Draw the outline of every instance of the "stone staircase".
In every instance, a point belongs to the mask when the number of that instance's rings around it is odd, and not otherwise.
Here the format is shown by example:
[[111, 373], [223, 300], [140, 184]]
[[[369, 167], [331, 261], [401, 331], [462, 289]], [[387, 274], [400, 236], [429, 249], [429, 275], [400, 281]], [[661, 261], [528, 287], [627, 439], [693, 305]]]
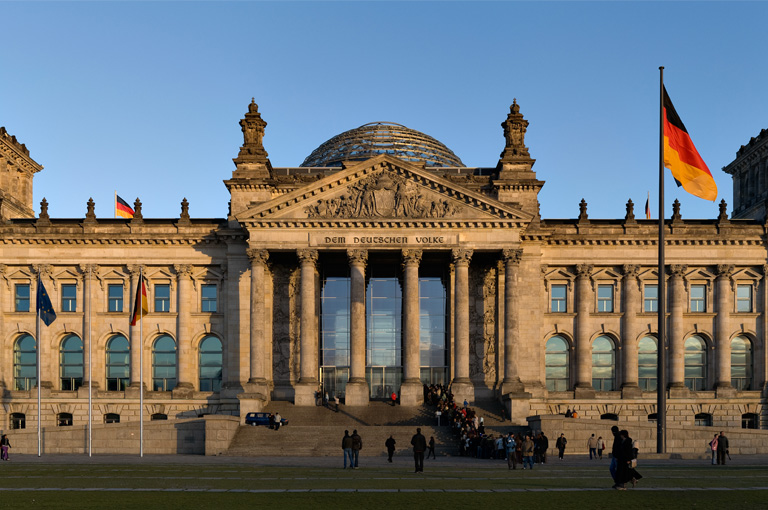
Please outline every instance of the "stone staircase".
[[[298, 407], [289, 402], [271, 402], [264, 411], [279, 414], [290, 422], [277, 432], [266, 427], [240, 426], [227, 452], [231, 456], [341, 456], [341, 441], [345, 430], [357, 430], [364, 442], [360, 456], [386, 456], [384, 443], [391, 434], [397, 443], [397, 454], [411, 451], [410, 440], [419, 426], [428, 441], [431, 435], [435, 438], [437, 455], [458, 455], [458, 443], [444, 419], [438, 427], [433, 407], [427, 406], [417, 406], [413, 407], [393, 406], [383, 402], [372, 402], [365, 406], [355, 407], [339, 406], [339, 412], [321, 406], [307, 407]], [[522, 429], [500, 421], [501, 409], [499, 402], [479, 402], [474, 407], [484, 419], [487, 433], [496, 435]]]

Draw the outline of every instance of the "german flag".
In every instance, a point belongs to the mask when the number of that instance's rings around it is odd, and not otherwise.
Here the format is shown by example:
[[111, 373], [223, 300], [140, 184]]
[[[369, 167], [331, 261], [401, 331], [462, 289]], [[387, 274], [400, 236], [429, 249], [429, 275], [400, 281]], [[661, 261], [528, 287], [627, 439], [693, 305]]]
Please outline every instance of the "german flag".
[[682, 187], [689, 193], [707, 200], [715, 201], [717, 197], [717, 187], [712, 175], [696, 149], [687, 131], [664, 88], [663, 93], [663, 126], [664, 148], [664, 166], [670, 169], [677, 184]]
[[119, 196], [115, 195], [115, 217], [132, 218], [134, 217], [135, 211]]
[[148, 301], [146, 289], [143, 278], [142, 278], [137, 288], [136, 299], [130, 325], [135, 326], [140, 319], [145, 315], [148, 314]]

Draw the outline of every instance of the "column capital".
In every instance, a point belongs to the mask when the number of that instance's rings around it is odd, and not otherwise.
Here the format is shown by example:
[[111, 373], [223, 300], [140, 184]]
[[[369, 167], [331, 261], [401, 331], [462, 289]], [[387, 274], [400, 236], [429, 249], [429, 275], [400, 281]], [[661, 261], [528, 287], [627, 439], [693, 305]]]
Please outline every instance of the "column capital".
[[313, 266], [316, 264], [318, 257], [318, 251], [311, 249], [301, 249], [297, 251], [297, 256], [299, 260], [302, 264], [307, 263]]
[[684, 278], [685, 275], [688, 269], [687, 265], [676, 264], [668, 266], [668, 272], [671, 277], [676, 278]]
[[422, 258], [423, 252], [422, 250], [412, 249], [406, 249], [402, 251], [402, 261], [403, 267], [410, 266], [418, 266], [420, 263]]
[[468, 266], [470, 262], [471, 258], [473, 254], [473, 250], [469, 249], [452, 249], [451, 255], [453, 263], [457, 266]]
[[269, 253], [267, 249], [248, 248], [246, 250], [246, 254], [252, 264], [265, 265], [269, 258]]
[[730, 278], [735, 270], [735, 266], [727, 264], [718, 264], [716, 268], [717, 277], [725, 279]]
[[521, 261], [523, 250], [521, 249], [504, 249], [502, 252], [502, 257], [505, 263], [508, 264], [519, 265]]
[[588, 264], [577, 264], [576, 269], [577, 277], [584, 278], [590, 278], [592, 275], [595, 266]]
[[622, 267], [622, 273], [625, 279], [630, 280], [639, 276], [639, 270], [640, 266], [635, 264], [624, 264]]
[[137, 276], [141, 273], [146, 273], [146, 266], [141, 264], [130, 264], [126, 266], [129, 274], [132, 276]]
[[90, 275], [94, 276], [98, 274], [99, 268], [98, 264], [80, 264], [79, 269], [82, 274], [86, 276]]
[[348, 249], [347, 252], [347, 257], [350, 264], [354, 266], [356, 265], [365, 267], [367, 263], [368, 257], [368, 251], [363, 249]]
[[193, 266], [188, 264], [175, 264], [173, 266], [179, 280], [183, 278], [191, 278]]
[[52, 276], [53, 266], [50, 264], [36, 264], [32, 266], [32, 271], [40, 277], [46, 276], [52, 280]]

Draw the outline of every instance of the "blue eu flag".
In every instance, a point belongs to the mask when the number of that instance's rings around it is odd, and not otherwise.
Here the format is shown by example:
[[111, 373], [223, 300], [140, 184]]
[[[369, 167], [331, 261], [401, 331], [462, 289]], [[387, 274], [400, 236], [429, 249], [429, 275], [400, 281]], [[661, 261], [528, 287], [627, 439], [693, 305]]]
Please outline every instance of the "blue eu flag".
[[36, 302], [36, 312], [40, 317], [47, 327], [48, 326], [55, 321], [56, 317], [51, 301], [40, 279], [38, 279]]

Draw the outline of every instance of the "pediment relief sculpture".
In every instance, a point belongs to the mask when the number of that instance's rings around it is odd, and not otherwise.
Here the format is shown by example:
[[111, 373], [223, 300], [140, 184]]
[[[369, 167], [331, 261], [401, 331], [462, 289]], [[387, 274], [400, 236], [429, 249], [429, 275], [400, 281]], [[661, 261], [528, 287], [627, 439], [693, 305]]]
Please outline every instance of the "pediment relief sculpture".
[[438, 196], [424, 193], [418, 185], [402, 176], [383, 172], [363, 179], [347, 187], [346, 192], [335, 197], [318, 200], [315, 204], [306, 206], [305, 211], [309, 218], [446, 218], [456, 216], [459, 208]]

